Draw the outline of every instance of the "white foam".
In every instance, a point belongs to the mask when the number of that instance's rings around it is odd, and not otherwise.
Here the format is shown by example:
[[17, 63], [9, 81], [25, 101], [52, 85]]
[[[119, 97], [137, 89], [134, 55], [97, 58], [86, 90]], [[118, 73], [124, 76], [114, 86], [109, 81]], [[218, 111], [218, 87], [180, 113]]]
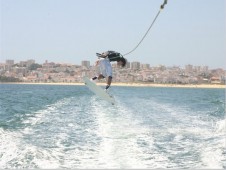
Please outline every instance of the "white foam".
[[102, 141], [99, 150], [98, 162], [99, 161], [102, 168], [106, 167], [111, 168], [136, 168], [140, 169], [149, 168], [165, 168], [169, 166], [173, 167], [175, 164], [169, 162], [167, 156], [160, 152], [155, 149], [154, 144], [154, 139], [152, 135], [152, 131], [147, 127], [140, 125], [139, 120], [134, 119], [133, 115], [133, 110], [124, 106], [117, 104], [119, 105], [112, 107], [107, 107], [103, 106], [95, 105], [94, 112], [96, 115], [99, 127], [98, 133], [102, 137]]
[[[58, 114], [59, 120], [60, 120], [59, 114], [61, 114], [60, 110], [63, 106], [71, 103], [71, 98], [63, 99], [51, 105], [45, 106], [47, 107], [32, 114], [27, 114], [27, 119], [22, 121], [25, 127], [24, 129], [18, 129], [14, 132], [4, 130], [0, 128], [0, 167], [3, 168], [48, 168], [52, 169], [59, 168], [61, 165], [59, 157], [64, 154], [64, 150], [43, 148], [42, 145], [40, 146], [36, 143], [32, 142], [29, 138], [33, 138], [32, 135], [35, 135], [33, 141], [36, 137], [40, 141], [40, 145], [42, 141], [38, 136], [44, 138], [45, 131], [41, 134], [35, 134], [41, 132], [42, 129], [38, 129], [40, 124], [44, 123], [48, 124], [49, 122], [54, 123], [50, 118], [53, 117], [52, 113]], [[57, 143], [56, 144], [59, 148], [63, 148], [63, 147], [60, 141], [65, 141], [63, 140], [68, 139], [68, 136], [63, 133], [58, 133], [51, 135], [53, 136], [52, 141]], [[65, 127], [73, 127], [74, 125], [72, 123]], [[53, 140], [59, 139], [59, 141], [55, 141]], [[45, 137], [48, 138], [48, 136]], [[25, 140], [27, 138], [29, 139]]]
[[3, 168], [7, 168], [8, 166], [8, 162], [12, 161], [13, 159], [17, 158], [18, 154], [18, 146], [17, 142], [18, 140], [21, 136], [18, 134], [7, 131], [4, 131], [4, 130], [0, 128], [0, 161], [0, 167]]
[[[224, 147], [221, 135], [225, 126], [225, 122], [219, 121], [216, 125], [216, 133], [210, 123], [199, 119], [195, 114], [191, 114], [179, 107], [171, 107], [170, 105], [152, 102], [143, 104], [145, 113], [150, 120], [150, 124], [146, 124], [142, 117], [139, 117], [141, 110], [135, 110], [139, 113], [134, 113], [134, 110], [119, 103], [115, 106], [111, 106], [106, 102], [101, 103], [96, 97], [91, 97], [90, 105], [78, 106], [74, 107], [71, 103], [75, 102], [71, 98], [61, 100], [45, 108], [34, 113], [34, 115], [23, 122], [26, 127], [15, 132], [11, 132], [0, 129], [0, 168], [42, 168], [46, 169], [67, 168], [134, 168], [142, 169], [147, 168], [183, 168], [187, 162], [191, 168], [223, 168], [221, 163], [224, 158], [222, 151]], [[86, 126], [85, 122], [80, 122], [79, 116], [76, 122], [77, 113], [82, 115], [81, 121], [92, 122], [90, 126]], [[199, 163], [194, 161], [192, 153], [198, 154]], [[183, 159], [179, 157], [184, 153], [188, 153], [188, 156]], [[83, 130], [87, 134], [82, 134]], [[27, 137], [27, 141], [22, 138]], [[194, 138], [199, 140], [193, 140]], [[47, 143], [47, 147], [44, 143]]]
[[52, 169], [59, 168], [60, 164], [59, 163], [47, 150], [37, 147], [36, 146], [27, 144], [23, 142], [23, 138], [22, 134], [8, 131], [4, 131], [3, 129], [0, 129], [0, 139], [1, 137], [0, 144], [0, 167], [3, 168], [38, 168], [50, 168]]
[[[58, 112], [61, 107], [62, 109], [63, 105], [65, 105], [71, 102], [71, 98], [68, 98], [60, 100], [55, 103], [51, 105], [47, 105], [45, 109], [42, 109], [35, 112], [31, 115], [32, 114], [27, 114], [27, 117], [29, 117], [22, 122], [22, 123], [28, 126], [32, 126], [43, 123], [45, 120], [43, 119], [47, 116], [45, 115], [51, 114], [55, 112]], [[27, 127], [25, 130], [25, 133], [29, 132], [28, 131]]]
[[221, 120], [217, 122], [216, 121], [216, 126], [215, 129], [216, 127], [216, 132], [220, 133], [223, 132], [221, 133], [226, 133], [226, 119], [222, 120]]
[[217, 147], [213, 145], [203, 147], [202, 150], [201, 154], [201, 158], [203, 165], [203, 167], [205, 167], [209, 169], [222, 169], [223, 167], [223, 161], [225, 161], [225, 155], [222, 154], [222, 149], [226, 149], [225, 148], [223, 145], [221, 150], [218, 143], [217, 146]]

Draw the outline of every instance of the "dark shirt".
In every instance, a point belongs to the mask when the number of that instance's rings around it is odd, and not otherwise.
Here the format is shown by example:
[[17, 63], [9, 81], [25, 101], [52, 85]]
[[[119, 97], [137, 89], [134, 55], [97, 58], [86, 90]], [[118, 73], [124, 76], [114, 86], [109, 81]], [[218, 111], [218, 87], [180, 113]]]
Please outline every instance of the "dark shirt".
[[109, 57], [107, 58], [111, 61], [109, 62], [115, 61], [119, 61], [121, 57], [121, 54], [117, 52], [113, 51], [108, 51], [104, 53], [102, 53], [104, 54], [98, 57], [104, 58]]

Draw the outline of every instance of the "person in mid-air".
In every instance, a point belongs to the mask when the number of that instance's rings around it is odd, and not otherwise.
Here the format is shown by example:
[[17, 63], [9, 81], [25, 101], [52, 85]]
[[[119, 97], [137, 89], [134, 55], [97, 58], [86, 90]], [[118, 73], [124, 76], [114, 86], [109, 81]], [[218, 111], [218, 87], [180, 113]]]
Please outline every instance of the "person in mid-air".
[[96, 79], [100, 80], [101, 79], [106, 78], [107, 84], [105, 88], [106, 91], [110, 86], [112, 81], [112, 67], [110, 62], [116, 61], [118, 66], [124, 67], [125, 66], [127, 61], [120, 53], [113, 51], [108, 51], [106, 52], [101, 53], [103, 54], [96, 53], [97, 57], [98, 55], [99, 60], [96, 61], [96, 66], [100, 67], [99, 68], [99, 75], [92, 78], [92, 80], [96, 80]]

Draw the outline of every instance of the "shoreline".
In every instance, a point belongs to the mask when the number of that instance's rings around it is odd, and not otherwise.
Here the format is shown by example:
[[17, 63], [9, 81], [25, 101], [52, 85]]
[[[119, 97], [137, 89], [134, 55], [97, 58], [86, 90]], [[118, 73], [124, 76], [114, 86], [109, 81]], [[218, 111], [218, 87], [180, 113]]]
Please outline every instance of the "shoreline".
[[[225, 89], [226, 87], [226, 85], [222, 85], [210, 84], [197, 84], [199, 85], [187, 84], [183, 85], [177, 84], [150, 84], [134, 83], [136, 84], [132, 83], [127, 85], [127, 86], [142, 87], [155, 87], [170, 88], [218, 88]], [[114, 86], [126, 86], [124, 85], [120, 83], [119, 83], [116, 85]]]
[[[111, 86], [134, 87], [154, 87], [171, 88], [218, 88], [225, 89], [226, 87], [226, 85], [210, 84], [199, 84], [195, 85], [191, 84], [187, 84], [183, 85], [179, 84], [155, 84], [137, 83], [115, 83], [113, 82]], [[20, 82], [0, 82], [0, 84], [13, 84], [30, 85], [65, 85], [70, 86], [82, 86], [86, 84], [82, 83], [38, 83]], [[96, 83], [97, 85], [104, 86], [107, 84], [105, 83]]]

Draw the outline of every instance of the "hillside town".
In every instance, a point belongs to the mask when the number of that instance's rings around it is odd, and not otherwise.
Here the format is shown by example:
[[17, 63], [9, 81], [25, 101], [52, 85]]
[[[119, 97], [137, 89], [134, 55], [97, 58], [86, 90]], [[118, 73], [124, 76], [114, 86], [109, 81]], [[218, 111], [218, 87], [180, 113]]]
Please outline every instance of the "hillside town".
[[[162, 65], [154, 66], [150, 66], [150, 64], [144, 64], [137, 61], [132, 62], [128, 62], [125, 68], [118, 68], [116, 64], [112, 64], [113, 70], [113, 82], [122, 83], [145, 83], [168, 84], [225, 84], [226, 76], [226, 70], [221, 68], [211, 69], [207, 66], [200, 66], [186, 65], [182, 68], [179, 66], [172, 66], [170, 67]], [[51, 62], [46, 61], [42, 64], [38, 64], [32, 59], [25, 61], [21, 61], [17, 63], [13, 60], [6, 60], [5, 63], [0, 63], [0, 82], [10, 82], [45, 83], [79, 83], [83, 82], [81, 77], [86, 76], [91, 77], [96, 75], [97, 69], [95, 66], [91, 65], [90, 61], [81, 61], [81, 65], [67, 64], [62, 64]]]

